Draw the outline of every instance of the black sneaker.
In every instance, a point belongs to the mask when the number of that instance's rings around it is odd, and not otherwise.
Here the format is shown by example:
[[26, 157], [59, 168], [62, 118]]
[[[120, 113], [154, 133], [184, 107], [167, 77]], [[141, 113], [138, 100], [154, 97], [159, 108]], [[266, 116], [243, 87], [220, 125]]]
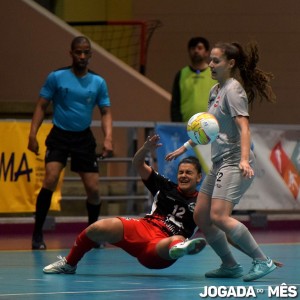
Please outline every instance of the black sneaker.
[[47, 248], [45, 243], [43, 239], [43, 234], [41, 233], [39, 234], [33, 234], [32, 241], [32, 250], [46, 250], [46, 248]]

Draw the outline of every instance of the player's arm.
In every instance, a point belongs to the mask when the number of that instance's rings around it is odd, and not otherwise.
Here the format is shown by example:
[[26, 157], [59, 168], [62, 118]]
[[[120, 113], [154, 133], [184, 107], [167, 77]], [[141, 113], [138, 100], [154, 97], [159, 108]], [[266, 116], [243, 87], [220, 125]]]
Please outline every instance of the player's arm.
[[102, 158], [114, 156], [113, 155], [112, 136], [112, 127], [113, 129], [112, 122], [112, 117], [111, 108], [107, 106], [100, 108], [101, 120], [101, 127], [104, 136]]
[[32, 118], [28, 144], [28, 149], [36, 154], [39, 154], [39, 145], [37, 139], [37, 134], [40, 127], [44, 119], [47, 108], [49, 106], [50, 102], [50, 101], [42, 97], [40, 97], [36, 105], [34, 113]]
[[150, 152], [154, 151], [154, 150], [162, 145], [159, 141], [159, 136], [157, 135], [153, 135], [152, 137], [148, 136], [144, 144], [135, 154], [132, 162], [134, 167], [137, 171], [143, 180], [147, 180], [151, 174], [152, 170], [152, 168], [145, 163], [145, 159], [149, 153]]
[[241, 158], [240, 162], [239, 167], [243, 173], [243, 176], [251, 178], [254, 174], [253, 170], [249, 164], [250, 146], [251, 145], [250, 134], [249, 121], [248, 117], [242, 116], [238, 116], [236, 117], [235, 118], [235, 122], [238, 128], [240, 133], [241, 143]]
[[165, 157], [165, 160], [170, 161], [174, 160], [178, 157], [184, 153], [189, 149], [191, 149], [197, 145], [190, 139], [181, 146], [172, 152], [168, 153]]

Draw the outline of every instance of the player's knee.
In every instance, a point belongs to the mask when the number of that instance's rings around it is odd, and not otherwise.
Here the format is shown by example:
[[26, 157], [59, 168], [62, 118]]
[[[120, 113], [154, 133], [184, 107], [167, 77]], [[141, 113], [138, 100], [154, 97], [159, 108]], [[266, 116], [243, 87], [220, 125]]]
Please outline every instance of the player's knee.
[[94, 206], [98, 205], [101, 205], [101, 200], [99, 199], [89, 199], [88, 197], [88, 201], [87, 199], [88, 203], [92, 204], [90, 205], [96, 205]]
[[226, 216], [221, 215], [212, 213], [210, 216], [212, 223], [216, 225], [216, 226], [220, 228], [224, 228], [226, 223], [228, 219], [228, 217]]
[[46, 177], [45, 178], [43, 183], [43, 187], [49, 190], [55, 191], [54, 190], [56, 189], [58, 182], [58, 177], [52, 176], [48, 176]]
[[101, 204], [101, 200], [100, 196], [98, 192], [94, 192], [96, 193], [92, 193], [88, 194], [87, 201], [89, 203], [93, 205], [99, 205]]
[[95, 222], [87, 227], [86, 232], [87, 237], [91, 240], [95, 242], [99, 242], [103, 233], [102, 232], [103, 227], [100, 220], [96, 222]]
[[205, 224], [205, 222], [204, 217], [203, 219], [198, 211], [194, 211], [193, 218], [196, 225], [200, 228], [202, 228]]

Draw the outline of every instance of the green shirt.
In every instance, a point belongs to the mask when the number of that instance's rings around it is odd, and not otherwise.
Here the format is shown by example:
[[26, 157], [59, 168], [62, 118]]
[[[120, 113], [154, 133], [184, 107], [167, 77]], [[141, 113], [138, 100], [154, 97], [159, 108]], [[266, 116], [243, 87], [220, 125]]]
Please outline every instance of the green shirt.
[[171, 120], [174, 122], [186, 122], [195, 114], [199, 112], [203, 112], [207, 111], [208, 106], [208, 102], [210, 90], [217, 82], [211, 78], [211, 73], [210, 68], [206, 68], [206, 69], [200, 72], [192, 69], [188, 65], [178, 72], [174, 82], [173, 89], [171, 107]]

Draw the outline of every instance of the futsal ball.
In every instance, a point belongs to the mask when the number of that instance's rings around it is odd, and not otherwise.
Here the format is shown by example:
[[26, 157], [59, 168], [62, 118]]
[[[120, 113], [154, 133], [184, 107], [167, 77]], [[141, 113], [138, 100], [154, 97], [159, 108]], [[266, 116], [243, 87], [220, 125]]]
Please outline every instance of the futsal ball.
[[188, 135], [190, 138], [194, 143], [204, 145], [212, 143], [217, 137], [219, 133], [219, 125], [217, 120], [212, 114], [204, 112], [200, 112], [192, 116], [189, 120], [187, 124], [187, 131]]

